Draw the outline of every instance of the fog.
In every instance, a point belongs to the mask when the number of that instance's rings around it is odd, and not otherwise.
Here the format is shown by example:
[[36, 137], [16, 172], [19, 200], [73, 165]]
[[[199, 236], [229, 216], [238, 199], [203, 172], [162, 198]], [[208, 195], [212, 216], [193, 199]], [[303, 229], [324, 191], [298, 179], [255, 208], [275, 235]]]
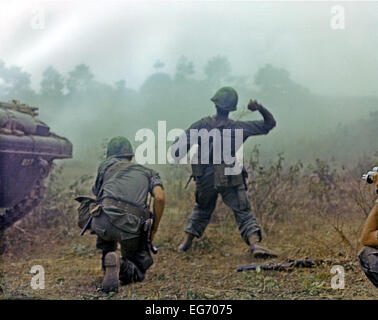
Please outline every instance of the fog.
[[[210, 98], [221, 85], [232, 85], [239, 93], [239, 112], [232, 117], [244, 119], [259, 119], [258, 115], [242, 112], [250, 98], [257, 98], [276, 116], [278, 125], [269, 135], [255, 139], [248, 145], [261, 144], [267, 158], [282, 151], [287, 158], [308, 160], [317, 157], [335, 157], [345, 161], [378, 151], [377, 132], [378, 86], [378, 2], [300, 2], [179, 1], [53, 1], [3, 1], [0, 6], [0, 100], [18, 99], [39, 107], [41, 119], [49, 124], [54, 132], [66, 136], [73, 142], [76, 160], [95, 159], [104, 140], [116, 134], [128, 135], [132, 141], [137, 129], [144, 128], [156, 128], [157, 120], [166, 120], [169, 128], [187, 128], [192, 122], [215, 112]], [[345, 12], [345, 29], [333, 29], [331, 22], [333, 17], [332, 8], [341, 4]]]
[[[125, 1], [59, 1], [49, 2], [11, 1], [3, 0], [0, 5], [1, 17], [0, 50], [2, 59], [7, 63], [20, 66], [33, 75], [33, 85], [38, 86], [43, 71], [48, 65], [52, 65], [62, 72], [70, 71], [76, 64], [84, 62], [89, 65], [100, 80], [112, 82], [125, 78], [131, 88], [138, 88], [152, 71], [155, 60], [160, 59], [166, 63], [165, 71], [173, 72], [178, 58], [184, 54], [201, 69], [209, 58], [219, 53], [228, 57], [236, 74], [248, 76], [267, 63], [287, 69], [295, 80], [319, 93], [375, 94], [378, 81], [377, 35], [378, 23], [378, 3], [366, 3], [350, 2], [342, 3], [345, 9], [345, 30], [334, 30], [330, 27], [331, 9], [335, 2], [241, 2], [227, 1], [223, 2]], [[32, 29], [40, 12], [45, 16], [44, 29]]]

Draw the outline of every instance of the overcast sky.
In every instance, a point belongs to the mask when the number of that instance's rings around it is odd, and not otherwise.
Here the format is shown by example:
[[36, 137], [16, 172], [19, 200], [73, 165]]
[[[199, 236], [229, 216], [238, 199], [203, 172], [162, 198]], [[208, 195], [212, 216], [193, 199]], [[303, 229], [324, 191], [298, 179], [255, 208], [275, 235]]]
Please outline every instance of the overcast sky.
[[[378, 2], [323, 2], [284, 2], [190, 1], [75, 1], [30, 1], [0, 0], [0, 59], [8, 65], [17, 65], [32, 74], [33, 86], [37, 87], [44, 69], [52, 65], [65, 74], [80, 62], [90, 65], [98, 80], [112, 83], [120, 79], [125, 79], [129, 87], [138, 88], [146, 77], [153, 71], [153, 64], [158, 59], [166, 63], [165, 71], [173, 74], [178, 57], [185, 55], [195, 63], [197, 77], [203, 76], [202, 70], [207, 60], [218, 54], [228, 56], [235, 74], [253, 77], [258, 68], [268, 63], [288, 69], [294, 80], [303, 84], [315, 92], [330, 94], [378, 94]], [[332, 6], [342, 4], [345, 9], [345, 30], [333, 30], [330, 25]], [[44, 27], [39, 29], [38, 17], [44, 16]]]

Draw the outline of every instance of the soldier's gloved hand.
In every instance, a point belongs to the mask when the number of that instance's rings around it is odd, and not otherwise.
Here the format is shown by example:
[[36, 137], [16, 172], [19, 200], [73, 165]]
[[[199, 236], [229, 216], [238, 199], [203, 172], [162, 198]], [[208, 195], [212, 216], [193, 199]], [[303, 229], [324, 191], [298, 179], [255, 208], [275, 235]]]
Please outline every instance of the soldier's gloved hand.
[[258, 103], [257, 100], [253, 100], [251, 99], [248, 104], [248, 109], [253, 112], [254, 111], [259, 110], [261, 108], [261, 104]]

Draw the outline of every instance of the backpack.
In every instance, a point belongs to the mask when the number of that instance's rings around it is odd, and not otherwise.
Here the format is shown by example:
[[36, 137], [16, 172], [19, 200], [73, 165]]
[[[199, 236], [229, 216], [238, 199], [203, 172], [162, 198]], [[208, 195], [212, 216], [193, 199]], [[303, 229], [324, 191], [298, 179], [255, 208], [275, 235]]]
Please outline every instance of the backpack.
[[[101, 212], [101, 208], [98, 204], [96, 199], [91, 197], [85, 196], [79, 196], [74, 199], [80, 203], [80, 205], [78, 208], [78, 226], [82, 229], [85, 225], [89, 219], [91, 215], [94, 216], [98, 216]], [[117, 172], [122, 169], [130, 166], [133, 163], [127, 162], [119, 161], [110, 166], [106, 171], [104, 175], [104, 180], [106, 180], [113, 176]]]

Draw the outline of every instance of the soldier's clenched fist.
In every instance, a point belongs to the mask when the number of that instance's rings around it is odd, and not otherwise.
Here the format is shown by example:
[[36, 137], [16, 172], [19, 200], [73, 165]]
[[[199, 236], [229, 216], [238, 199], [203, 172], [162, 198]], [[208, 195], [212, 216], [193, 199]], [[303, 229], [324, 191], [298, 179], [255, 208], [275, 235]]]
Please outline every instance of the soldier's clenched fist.
[[250, 111], [254, 111], [258, 110], [262, 107], [261, 104], [260, 104], [255, 100], [253, 100], [251, 99], [248, 104], [248, 108]]

